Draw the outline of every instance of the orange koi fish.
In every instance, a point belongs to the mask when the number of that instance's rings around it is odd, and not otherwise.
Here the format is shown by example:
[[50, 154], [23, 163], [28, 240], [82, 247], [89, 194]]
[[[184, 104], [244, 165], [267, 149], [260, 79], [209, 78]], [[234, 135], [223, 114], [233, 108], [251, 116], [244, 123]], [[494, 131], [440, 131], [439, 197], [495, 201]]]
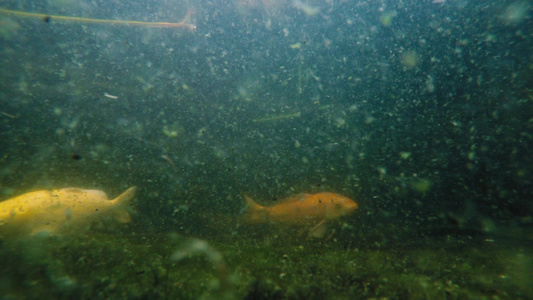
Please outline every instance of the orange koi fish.
[[276, 205], [268, 207], [262, 206], [254, 202], [252, 199], [245, 195], [248, 208], [245, 214], [245, 220], [251, 223], [275, 223], [300, 226], [315, 226], [310, 229], [310, 235], [317, 237], [324, 236], [326, 222], [351, 214], [358, 208], [358, 204], [348, 197], [333, 193], [324, 192], [315, 194], [300, 194], [281, 201]]

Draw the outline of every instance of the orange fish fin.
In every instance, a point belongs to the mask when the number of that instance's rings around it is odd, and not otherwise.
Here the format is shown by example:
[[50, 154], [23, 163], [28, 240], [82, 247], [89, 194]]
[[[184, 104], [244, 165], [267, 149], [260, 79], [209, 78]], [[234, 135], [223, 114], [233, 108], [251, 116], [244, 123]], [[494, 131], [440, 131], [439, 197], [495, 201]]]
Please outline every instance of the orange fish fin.
[[321, 221], [316, 225], [309, 230], [309, 236], [311, 237], [318, 238], [322, 238], [325, 236], [327, 229], [326, 219], [325, 219]]
[[265, 221], [268, 217], [268, 209], [260, 205], [253, 201], [254, 200], [246, 195], [244, 195], [246, 203], [246, 211], [244, 215], [244, 219], [249, 222], [254, 223], [259, 223]]

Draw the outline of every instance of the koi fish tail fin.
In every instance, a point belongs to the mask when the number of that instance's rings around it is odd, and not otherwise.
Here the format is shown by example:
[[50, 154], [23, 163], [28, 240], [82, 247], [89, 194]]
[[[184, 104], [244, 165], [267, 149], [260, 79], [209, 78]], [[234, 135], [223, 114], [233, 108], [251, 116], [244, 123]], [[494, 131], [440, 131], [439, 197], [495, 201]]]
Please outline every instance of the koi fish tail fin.
[[128, 211], [127, 207], [128, 205], [134, 197], [137, 189], [134, 185], [134, 187], [130, 188], [124, 192], [114, 200], [116, 204], [114, 211], [114, 216], [116, 220], [122, 223], [128, 223], [131, 221], [131, 217], [129, 212]]
[[124, 192], [115, 199], [113, 201], [119, 202], [117, 203], [119, 204], [128, 204], [134, 197], [137, 190], [137, 186], [136, 188], [135, 186], [130, 188]]
[[250, 223], [260, 223], [266, 221], [268, 217], [268, 209], [256, 203], [249, 197], [245, 195], [244, 195], [246, 202], [246, 204], [244, 216], [244, 220], [245, 220]]

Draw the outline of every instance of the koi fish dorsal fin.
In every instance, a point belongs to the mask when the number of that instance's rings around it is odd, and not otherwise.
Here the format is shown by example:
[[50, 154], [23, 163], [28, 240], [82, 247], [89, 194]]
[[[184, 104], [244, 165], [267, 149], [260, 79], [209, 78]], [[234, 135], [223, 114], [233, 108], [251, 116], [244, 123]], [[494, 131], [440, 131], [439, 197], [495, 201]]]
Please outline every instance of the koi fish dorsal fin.
[[265, 221], [268, 217], [268, 209], [260, 205], [253, 201], [254, 200], [246, 195], [244, 195], [246, 202], [246, 211], [244, 215], [244, 219], [249, 222], [254, 223], [259, 223]]

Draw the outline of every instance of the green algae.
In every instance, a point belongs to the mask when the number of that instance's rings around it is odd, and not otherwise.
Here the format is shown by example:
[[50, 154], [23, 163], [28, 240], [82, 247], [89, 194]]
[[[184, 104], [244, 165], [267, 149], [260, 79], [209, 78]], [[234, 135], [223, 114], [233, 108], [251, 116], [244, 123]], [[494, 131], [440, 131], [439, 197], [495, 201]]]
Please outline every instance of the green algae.
[[527, 248], [467, 237], [451, 240], [433, 241], [425, 246], [411, 244], [407, 241], [383, 247], [361, 243], [348, 245], [341, 240], [283, 239], [276, 235], [260, 239], [247, 237], [233, 240], [208, 242], [210, 246], [221, 253], [228, 267], [227, 279], [228, 287], [220, 287], [221, 276], [211, 262], [201, 255], [190, 256], [176, 262], [170, 261], [170, 256], [191, 239], [173, 234], [149, 235], [126, 235], [102, 234], [92, 236], [62, 237], [34, 237], [11, 241], [3, 241], [0, 250], [0, 291], [4, 299], [63, 298], [98, 299], [102, 298], [249, 299], [387, 299], [408, 298], [412, 299], [487, 298], [527, 298], [531, 293], [532, 257]]

